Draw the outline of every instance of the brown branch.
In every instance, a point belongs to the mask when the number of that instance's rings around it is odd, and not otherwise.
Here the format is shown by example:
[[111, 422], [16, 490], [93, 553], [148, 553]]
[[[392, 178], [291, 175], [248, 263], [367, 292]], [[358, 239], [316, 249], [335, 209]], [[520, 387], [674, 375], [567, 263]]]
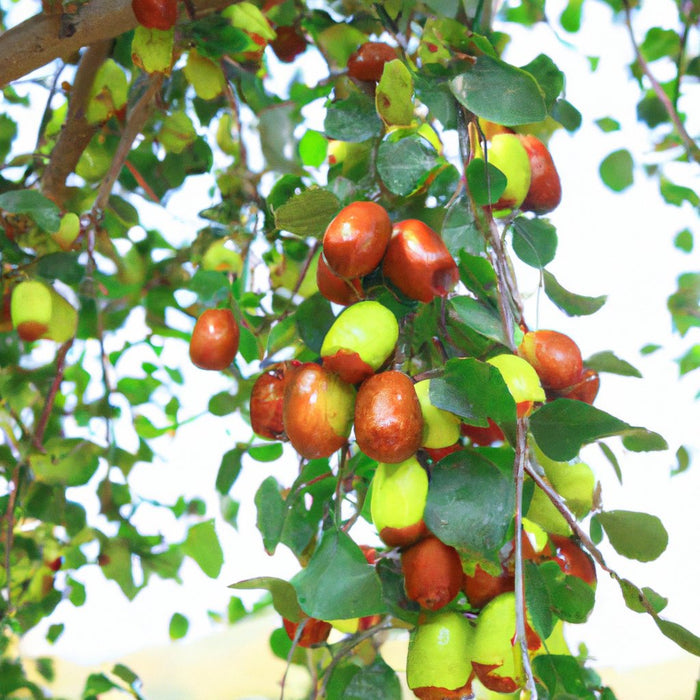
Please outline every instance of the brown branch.
[[[0, 87], [26, 75], [58, 58], [67, 60], [83, 47], [112, 39], [136, 27], [137, 23], [131, 7], [131, 0], [92, 0], [81, 4], [74, 14], [38, 14], [0, 35]], [[231, 0], [192, 0], [192, 5], [197, 17], [222, 9], [232, 4]], [[183, 19], [187, 18], [183, 9]]]
[[60, 206], [64, 197], [66, 179], [74, 170], [82, 154], [97, 130], [97, 125], [89, 124], [85, 116], [88, 98], [97, 72], [107, 57], [111, 48], [111, 41], [102, 41], [88, 48], [80, 62], [71, 92], [66, 120], [51, 154], [50, 160], [42, 176], [42, 192]]
[[631, 17], [631, 9], [628, 0], [623, 0], [625, 9], [625, 22], [636, 59], [642, 71], [647, 78], [656, 96], [662, 104], [683, 144], [689, 159], [700, 164], [700, 148], [687, 131], [671, 99], [653, 74], [641, 51], [634, 35]]

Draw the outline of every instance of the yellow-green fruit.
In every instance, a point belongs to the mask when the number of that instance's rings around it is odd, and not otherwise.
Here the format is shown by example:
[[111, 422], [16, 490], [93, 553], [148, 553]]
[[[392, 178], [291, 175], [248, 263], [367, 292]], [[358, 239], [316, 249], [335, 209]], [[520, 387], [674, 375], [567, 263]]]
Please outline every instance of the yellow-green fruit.
[[533, 451], [538, 463], [543, 467], [547, 478], [554, 488], [565, 500], [568, 506], [578, 518], [584, 517], [592, 508], [597, 479], [589, 465], [583, 462], [560, 462], [548, 458], [533, 441]]
[[424, 421], [424, 429], [422, 446], [433, 449], [454, 445], [460, 437], [460, 418], [448, 411], [436, 407], [431, 403], [429, 394], [430, 380], [426, 379], [415, 383], [414, 387], [420, 403]]
[[194, 142], [197, 136], [194, 126], [191, 120], [184, 111], [180, 111], [169, 114], [165, 117], [158, 135], [158, 139], [163, 147], [169, 152], [176, 153], [180, 153], [185, 150], [188, 146]]
[[410, 637], [407, 659], [407, 683], [411, 689], [431, 687], [454, 689], [463, 687], [468, 681], [472, 671], [471, 660], [475, 634], [474, 627], [459, 613], [451, 611], [437, 614], [415, 628]]
[[88, 99], [87, 108], [85, 114], [86, 120], [91, 124], [98, 124], [104, 122], [126, 104], [128, 91], [127, 79], [123, 69], [113, 59], [107, 58], [97, 71]]
[[80, 220], [77, 214], [73, 212], [68, 212], [61, 217], [59, 230], [53, 234], [54, 241], [64, 250], [70, 250], [73, 244], [80, 233]]
[[541, 385], [539, 377], [533, 367], [525, 359], [513, 354], [505, 353], [486, 360], [487, 362], [497, 368], [501, 374], [516, 404], [523, 402], [543, 402], [547, 398]]
[[225, 85], [225, 78], [220, 65], [191, 49], [185, 66], [183, 70], [186, 78], [192, 85], [198, 97], [205, 100], [209, 100], [214, 98], [221, 94]]
[[[287, 255], [280, 255], [276, 251], [274, 255], [275, 263], [270, 265], [270, 279], [273, 289], [284, 289], [291, 292], [299, 282], [299, 278], [302, 273], [304, 261], [294, 259]], [[316, 280], [316, 273], [321, 250], [319, 249], [310, 262], [305, 272], [304, 277], [296, 293], [306, 298], [318, 291]]]
[[492, 207], [495, 215], [507, 215], [520, 206], [527, 195], [530, 186], [531, 178], [530, 160], [526, 150], [517, 135], [510, 133], [497, 133], [492, 138], [487, 148], [485, 160], [503, 173], [507, 179], [506, 187], [498, 201]]
[[348, 307], [337, 317], [325, 336], [321, 349], [324, 366], [338, 373], [344, 380], [354, 384], [360, 382], [382, 366], [393, 352], [397, 342], [399, 330], [396, 318], [390, 310], [377, 301], [362, 301]]
[[65, 342], [74, 336], [77, 328], [77, 312], [74, 307], [50, 286], [34, 279], [20, 282], [13, 290], [11, 301], [11, 316], [13, 325], [22, 339], [29, 341], [41, 339], [49, 339], [58, 342]]
[[51, 290], [52, 298], [52, 311], [48, 328], [43, 337], [56, 342], [63, 343], [74, 337], [76, 333], [77, 329], [78, 316], [77, 311], [68, 301], [52, 288]]
[[373, 523], [382, 540], [391, 546], [404, 546], [411, 543], [425, 533], [425, 527], [422, 520], [428, 492], [428, 476], [426, 471], [414, 456], [404, 461], [393, 464], [379, 463], [371, 484], [371, 496], [370, 507]]
[[539, 487], [536, 486], [526, 514], [527, 519], [539, 525], [549, 533], [567, 536], [572, 534], [571, 528], [565, 519], [548, 497]]
[[207, 249], [201, 259], [201, 268], [208, 271], [221, 271], [230, 272], [234, 274], [240, 274], [243, 268], [243, 260], [240, 253], [227, 245], [228, 240], [218, 240], [211, 244]]

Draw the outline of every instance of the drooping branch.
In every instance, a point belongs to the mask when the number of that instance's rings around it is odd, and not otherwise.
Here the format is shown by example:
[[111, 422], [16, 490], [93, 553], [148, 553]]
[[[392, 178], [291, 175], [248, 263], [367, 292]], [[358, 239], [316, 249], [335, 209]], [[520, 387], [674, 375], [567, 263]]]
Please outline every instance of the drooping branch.
[[[56, 59], [67, 60], [83, 47], [110, 40], [136, 27], [137, 21], [131, 8], [131, 0], [92, 0], [79, 5], [75, 13], [51, 14], [39, 13], [0, 35], [0, 87], [5, 85], [32, 72]], [[230, 0], [192, 0], [191, 4], [197, 18], [235, 3]]]

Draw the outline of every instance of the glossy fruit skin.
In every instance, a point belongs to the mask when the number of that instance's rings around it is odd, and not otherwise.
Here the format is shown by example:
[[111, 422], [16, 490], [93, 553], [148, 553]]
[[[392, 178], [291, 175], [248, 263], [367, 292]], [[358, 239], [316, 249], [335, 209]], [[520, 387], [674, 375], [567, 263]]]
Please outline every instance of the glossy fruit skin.
[[223, 370], [230, 366], [234, 359], [238, 350], [240, 335], [240, 328], [231, 310], [227, 308], [209, 309], [201, 314], [195, 323], [190, 342], [189, 351], [191, 360], [195, 366], [205, 370]]
[[349, 279], [361, 277], [375, 269], [381, 262], [392, 234], [391, 220], [383, 206], [369, 201], [356, 201], [343, 208], [328, 225], [323, 237], [323, 254], [330, 269], [338, 276]]
[[535, 369], [544, 387], [557, 390], [569, 387], [578, 382], [583, 372], [583, 363], [580, 350], [575, 342], [568, 336], [557, 331], [549, 330], [527, 331], [518, 348], [518, 354], [529, 362]]
[[380, 462], [395, 463], [402, 462], [416, 453], [421, 443], [423, 431], [423, 419], [418, 399], [411, 379], [401, 371], [389, 370], [369, 377], [359, 387], [355, 409], [355, 436], [357, 445], [367, 456]]
[[165, 31], [171, 29], [175, 24], [177, 20], [177, 0], [132, 0], [132, 9], [137, 20], [142, 26], [151, 29], [156, 29]]
[[332, 302], [344, 306], [348, 306], [364, 298], [364, 293], [360, 278], [346, 279], [335, 274], [330, 268], [322, 255], [319, 259], [316, 274], [316, 281], [318, 289], [322, 296]]
[[417, 602], [423, 608], [434, 611], [441, 609], [451, 601], [459, 592], [462, 586], [463, 572], [460, 557], [455, 548], [445, 544], [436, 537], [429, 536], [414, 544], [402, 552], [401, 561], [405, 588], [408, 598]]
[[[323, 643], [328, 637], [331, 630], [331, 623], [314, 618], [306, 617], [303, 629], [297, 643], [298, 646], [307, 648]], [[302, 621], [294, 623], [283, 617], [283, 625], [286, 632], [290, 639], [294, 640], [298, 627]]]
[[306, 50], [307, 42], [305, 38], [294, 25], [280, 26], [276, 28], [276, 38], [270, 42], [270, 46], [280, 61], [287, 63], [293, 62], [297, 56], [301, 54]]
[[454, 414], [434, 406], [430, 400], [430, 378], [415, 383], [414, 387], [420, 403], [424, 421], [424, 428], [422, 446], [433, 449], [450, 447], [458, 441], [460, 434], [460, 419]]
[[541, 215], [552, 211], [560, 204], [562, 193], [561, 182], [550, 152], [546, 145], [535, 136], [531, 134], [524, 135], [520, 133], [519, 138], [526, 150], [530, 161], [531, 180], [528, 192], [520, 208], [525, 211], [531, 211]]
[[428, 533], [423, 517], [428, 490], [428, 476], [426, 471], [414, 456], [396, 464], [380, 463], [377, 467], [372, 482], [370, 507], [372, 520], [380, 539], [390, 547], [404, 547], [413, 544]]
[[74, 337], [77, 330], [78, 315], [76, 309], [50, 285], [37, 280], [24, 280], [13, 287], [10, 302], [10, 316], [12, 324], [20, 338], [26, 341], [45, 339], [63, 343]]
[[399, 327], [395, 316], [389, 309], [376, 301], [370, 300], [359, 302], [350, 306], [337, 317], [327, 332], [320, 351], [324, 366], [338, 373], [343, 380], [353, 384], [357, 384], [373, 374], [386, 362], [393, 352], [398, 341]]
[[382, 264], [383, 273], [388, 280], [408, 297], [427, 303], [437, 296], [446, 296], [459, 281], [459, 272], [455, 262], [440, 236], [426, 224], [416, 219], [407, 219], [394, 224], [391, 237]]
[[590, 556], [582, 549], [578, 543], [568, 537], [557, 535], [550, 535], [551, 541], [555, 548], [555, 552], [552, 558], [559, 566], [564, 573], [568, 575], [576, 576], [589, 585], [596, 585], [597, 579], [595, 565]]
[[553, 392], [555, 396], [582, 401], [590, 405], [593, 404], [598, 393], [600, 385], [600, 378], [598, 372], [592, 369], [584, 369], [579, 380], [574, 384], [568, 387]]
[[383, 42], [366, 42], [359, 47], [349, 58], [347, 64], [348, 74], [352, 79], [368, 82], [378, 82], [382, 75], [385, 63], [397, 58], [397, 53], [394, 48]]
[[464, 574], [462, 588], [472, 607], [478, 609], [482, 608], [494, 598], [502, 593], [513, 591], [515, 583], [514, 575], [506, 570], [504, 568], [499, 575], [494, 575], [487, 572], [477, 563], [473, 574]]
[[529, 157], [525, 148], [516, 134], [504, 133], [496, 133], [487, 146], [486, 155], [487, 162], [499, 169], [507, 177], [507, 185], [499, 200], [490, 207], [495, 215], [505, 215], [520, 207], [528, 192], [531, 180]]
[[285, 432], [295, 450], [303, 457], [310, 459], [329, 457], [346, 443], [352, 427], [353, 412], [355, 401], [355, 391], [353, 387], [339, 378], [336, 374], [314, 363], [305, 363], [289, 370], [285, 388], [283, 408], [283, 420]]
[[543, 402], [547, 399], [539, 377], [533, 366], [525, 359], [517, 355], [506, 353], [487, 359], [487, 363], [498, 369], [504, 381], [516, 404], [518, 418], [529, 414], [535, 402]]
[[258, 436], [273, 440], [285, 439], [283, 415], [284, 392], [291, 363], [284, 362], [276, 365], [259, 376], [256, 380], [251, 391], [249, 407], [251, 427]]
[[472, 645], [475, 631], [473, 626], [461, 613], [454, 611], [444, 611], [423, 619], [411, 633], [406, 663], [407, 683], [416, 696], [424, 700], [440, 700], [444, 697], [457, 698], [470, 695], [470, 688], [473, 674], [470, 662]]
[[462, 423], [460, 427], [462, 435], [468, 437], [473, 445], [480, 446], [489, 446], [496, 442], [501, 442], [505, 440], [504, 434], [498, 425], [489, 418], [487, 426], [478, 426]]

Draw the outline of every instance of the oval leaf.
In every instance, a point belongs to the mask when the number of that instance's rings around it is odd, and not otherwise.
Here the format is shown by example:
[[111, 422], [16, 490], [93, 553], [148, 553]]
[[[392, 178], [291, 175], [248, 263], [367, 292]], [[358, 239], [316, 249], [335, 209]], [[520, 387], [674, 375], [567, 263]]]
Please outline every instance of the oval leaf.
[[569, 316], [574, 316], [589, 315], [594, 313], [602, 307], [607, 299], [607, 296], [591, 297], [574, 294], [563, 288], [552, 274], [545, 270], [543, 272], [545, 292], [552, 302]]
[[657, 558], [666, 549], [668, 542], [668, 534], [659, 517], [644, 513], [620, 510], [611, 511], [598, 513], [595, 517], [603, 527], [613, 548], [622, 556], [644, 562], [651, 561]]
[[541, 269], [554, 259], [558, 242], [556, 228], [546, 220], [537, 218], [531, 219], [521, 216], [515, 219], [513, 223], [513, 250], [522, 261], [534, 268]]
[[631, 154], [625, 149], [621, 149], [608, 155], [601, 163], [599, 169], [600, 176], [605, 185], [615, 192], [622, 192], [633, 184], [634, 179], [633, 174], [633, 160]]
[[340, 209], [340, 203], [336, 196], [330, 191], [320, 188], [310, 188], [293, 197], [274, 211], [275, 225], [278, 229], [287, 231], [302, 236], [310, 236], [319, 237], [323, 235], [327, 226]]
[[263, 589], [268, 591], [272, 597], [272, 604], [275, 610], [283, 617], [293, 622], [298, 622], [304, 614], [299, 605], [296, 592], [292, 584], [284, 580], [273, 577], [256, 577], [258, 578], [244, 580], [230, 585], [229, 588], [240, 590], [248, 590]]
[[195, 524], [189, 530], [185, 541], [182, 546], [183, 552], [194, 560], [205, 574], [211, 578], [215, 578], [219, 575], [223, 562], [223, 552], [215, 530], [214, 519]]

